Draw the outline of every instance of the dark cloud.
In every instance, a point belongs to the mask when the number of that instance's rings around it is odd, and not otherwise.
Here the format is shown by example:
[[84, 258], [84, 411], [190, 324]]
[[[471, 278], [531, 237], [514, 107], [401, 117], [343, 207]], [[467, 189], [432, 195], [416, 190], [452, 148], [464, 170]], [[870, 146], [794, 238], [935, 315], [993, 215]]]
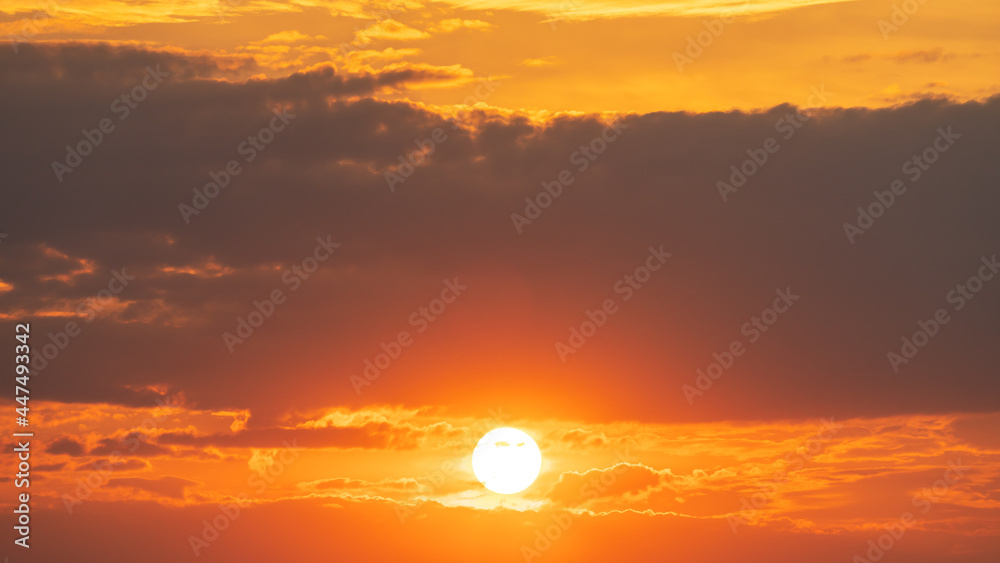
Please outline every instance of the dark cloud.
[[[891, 371], [886, 355], [946, 303], [946, 294], [1000, 249], [997, 224], [1000, 98], [961, 105], [933, 99], [891, 109], [839, 109], [819, 112], [786, 140], [776, 126], [796, 109], [786, 105], [755, 113], [659, 113], [625, 117], [623, 133], [582, 173], [571, 157], [606, 127], [593, 116], [565, 116], [538, 123], [522, 117], [473, 113], [458, 128], [427, 108], [357, 96], [434, 78], [413, 72], [357, 77], [322, 69], [282, 79], [222, 82], [216, 61], [126, 48], [49, 45], [0, 55], [0, 116], [11, 134], [0, 139], [0, 164], [5, 172], [0, 278], [15, 287], [4, 294], [5, 313], [83, 303], [109, 284], [114, 269], [126, 268], [137, 279], [119, 294], [121, 309], [88, 321], [37, 380], [37, 392], [54, 400], [152, 404], [158, 389], [183, 393], [191, 406], [214, 409], [250, 408], [252, 427], [268, 428], [289, 410], [369, 404], [443, 405], [457, 412], [481, 413], [499, 404], [521, 415], [682, 420], [873, 416], [905, 412], [983, 411], [995, 408], [998, 385], [991, 345], [996, 339], [1000, 280], [987, 284], [898, 374]], [[117, 127], [62, 183], [57, 181], [50, 164], [107, 116]], [[221, 338], [275, 289], [284, 289], [288, 300], [231, 355]], [[348, 380], [403, 329], [416, 341], [359, 396]], [[608, 298], [619, 299], [619, 311], [563, 364], [554, 347]], [[177, 209], [233, 158], [244, 170], [188, 226]], [[146, 65], [162, 64], [174, 73], [121, 122], [109, 108], [114, 98], [140, 82]], [[737, 339], [748, 349], [691, 407], [680, 390]], [[842, 227], [900, 178], [909, 189], [852, 245]], [[716, 187], [771, 136], [781, 148], [724, 204]], [[510, 219], [565, 169], [574, 182], [519, 236]], [[802, 298], [752, 345], [740, 327], [773, 303], [775, 290], [787, 288]], [[329, 236], [343, 246], [293, 293], [281, 273], [313, 253], [317, 238]], [[660, 245], [674, 256], [626, 303], [613, 287]], [[470, 288], [421, 334], [407, 320], [456, 277]], [[439, 129], [448, 137], [391, 193], [383, 174]], [[282, 103], [297, 117], [249, 164], [236, 147], [268, 124]], [[913, 183], [901, 168], [949, 126], [962, 137]], [[160, 438], [188, 444], [274, 444], [281, 431], [253, 435]], [[64, 329], [67, 318], [39, 317], [34, 321], [38, 346]], [[85, 258], [94, 268], [67, 281], [40, 279]], [[371, 437], [315, 434], [318, 444], [363, 443]], [[216, 263], [229, 273], [213, 277], [177, 272]], [[43, 244], [70, 257], [61, 266], [45, 259]]]
[[942, 47], [937, 49], [927, 50], [905, 51], [889, 56], [890, 59], [902, 63], [908, 62], [931, 63], [949, 60], [957, 56], [953, 53], [946, 53]]
[[417, 480], [408, 478], [371, 482], [363, 480], [344, 478], [334, 478], [298, 484], [300, 488], [319, 491], [342, 490], [354, 491], [361, 490], [375, 490], [381, 492], [406, 492], [412, 493], [420, 491], [420, 484]]
[[154, 479], [134, 478], [125, 478], [109, 479], [108, 486], [114, 488], [119, 487], [132, 488], [150, 492], [159, 496], [182, 499], [184, 498], [186, 489], [199, 483], [189, 480], [171, 476], [166, 476]]
[[166, 433], [159, 436], [157, 440], [158, 444], [205, 447], [209, 446], [247, 448], [380, 448], [394, 445], [386, 433], [389, 429], [388, 425], [379, 424], [363, 428], [266, 428], [254, 429], [228, 434], [195, 435], [188, 433]]
[[[935, 63], [954, 59], [958, 55], [947, 52], [942, 48], [935, 49], [902, 51], [890, 54], [879, 55], [875, 55], [864, 53], [845, 57], [841, 60], [848, 63], [858, 63], [867, 62], [875, 58], [886, 60], [897, 63]], [[969, 54], [973, 57], [980, 56], [977, 54]]]
[[33, 469], [40, 472], [60, 472], [66, 465], [66, 463], [56, 463], [52, 464], [43, 464], [34, 466]]
[[89, 463], [78, 465], [74, 471], [86, 471], [91, 472], [93, 471], [106, 472], [109, 468], [114, 471], [123, 471], [144, 470], [150, 468], [150, 463], [145, 460], [133, 458], [114, 462], [103, 459]]
[[84, 445], [73, 438], [68, 436], [63, 436], [50, 443], [46, 449], [47, 453], [58, 455], [81, 456], [85, 453]]
[[579, 428], [561, 432], [552, 438], [559, 441], [565, 442], [572, 445], [582, 447], [603, 447], [607, 445], [609, 439], [603, 433], [599, 433]]
[[163, 447], [151, 442], [149, 437], [141, 434], [133, 433], [121, 439], [111, 438], [106, 438], [99, 440], [97, 445], [88, 452], [91, 455], [102, 456], [113, 455], [121, 455], [139, 457], [153, 457], [174, 455], [173, 449]]
[[251, 56], [223, 56], [185, 52], [178, 50], [147, 50], [133, 45], [96, 42], [41, 43], [19, 44], [17, 54], [8, 49], [4, 54], [0, 77], [6, 82], [19, 82], [22, 86], [31, 88], [51, 84], [54, 79], [72, 81], [84, 89], [81, 94], [85, 96], [100, 90], [130, 88], [145, 74], [147, 66], [165, 66], [176, 80], [190, 80], [234, 77], [259, 70]]

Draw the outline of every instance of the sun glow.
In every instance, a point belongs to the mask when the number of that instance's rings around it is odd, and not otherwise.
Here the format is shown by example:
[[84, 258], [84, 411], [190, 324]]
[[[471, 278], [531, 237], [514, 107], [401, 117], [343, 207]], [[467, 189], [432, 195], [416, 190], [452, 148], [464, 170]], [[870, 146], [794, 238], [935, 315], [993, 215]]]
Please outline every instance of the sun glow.
[[502, 494], [511, 494], [521, 492], [533, 483], [541, 470], [541, 453], [533, 439], [523, 431], [505, 427], [490, 431], [479, 441], [472, 455], [473, 470], [479, 481], [491, 491]]

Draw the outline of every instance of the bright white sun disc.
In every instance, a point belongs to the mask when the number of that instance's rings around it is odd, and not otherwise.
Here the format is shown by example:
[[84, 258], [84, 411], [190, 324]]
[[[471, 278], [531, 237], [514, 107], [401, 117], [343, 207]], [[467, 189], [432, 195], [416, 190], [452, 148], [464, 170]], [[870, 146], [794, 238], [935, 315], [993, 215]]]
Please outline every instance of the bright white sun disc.
[[494, 492], [504, 494], [518, 493], [529, 487], [539, 474], [541, 467], [541, 452], [531, 436], [520, 430], [506, 427], [490, 431], [479, 441], [472, 455], [473, 470], [477, 478], [485, 487]]

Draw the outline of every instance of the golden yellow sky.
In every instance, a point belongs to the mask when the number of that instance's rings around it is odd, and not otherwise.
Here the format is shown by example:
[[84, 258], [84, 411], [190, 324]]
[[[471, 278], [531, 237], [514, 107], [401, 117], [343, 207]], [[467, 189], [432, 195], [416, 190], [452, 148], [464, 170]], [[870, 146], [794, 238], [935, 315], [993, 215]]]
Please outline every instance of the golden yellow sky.
[[[278, 76], [326, 62], [351, 70], [388, 67], [434, 67], [456, 76], [456, 80], [384, 96], [438, 104], [462, 103], [475, 95], [476, 77], [489, 78], [498, 85], [490, 95], [472, 99], [503, 108], [537, 111], [644, 112], [668, 110], [699, 111], [766, 108], [783, 103], [806, 105], [812, 88], [823, 88], [832, 94], [824, 105], [882, 107], [930, 96], [945, 96], [960, 100], [983, 99], [997, 92], [1000, 75], [1000, 4], [970, 0], [925, 2], [916, 9], [890, 0], [731, 2], [600, 2], [583, 0], [496, 2], [238, 2], [143, 2], [82, 1], [44, 4], [28, 0], [4, 3], [7, 14], [0, 31], [36, 41], [75, 40], [130, 41], [238, 57], [253, 57], [263, 75]], [[47, 14], [25, 24], [32, 11], [51, 4]]]

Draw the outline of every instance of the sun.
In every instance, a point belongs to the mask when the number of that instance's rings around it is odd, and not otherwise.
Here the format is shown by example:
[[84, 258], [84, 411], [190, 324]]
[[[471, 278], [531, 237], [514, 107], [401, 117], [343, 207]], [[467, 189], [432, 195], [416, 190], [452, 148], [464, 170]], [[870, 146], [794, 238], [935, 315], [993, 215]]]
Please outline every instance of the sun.
[[513, 428], [505, 427], [492, 430], [480, 439], [472, 455], [473, 470], [477, 478], [488, 489], [496, 493], [509, 494], [521, 492], [533, 483], [541, 470], [541, 452], [532, 438], [524, 432]]

